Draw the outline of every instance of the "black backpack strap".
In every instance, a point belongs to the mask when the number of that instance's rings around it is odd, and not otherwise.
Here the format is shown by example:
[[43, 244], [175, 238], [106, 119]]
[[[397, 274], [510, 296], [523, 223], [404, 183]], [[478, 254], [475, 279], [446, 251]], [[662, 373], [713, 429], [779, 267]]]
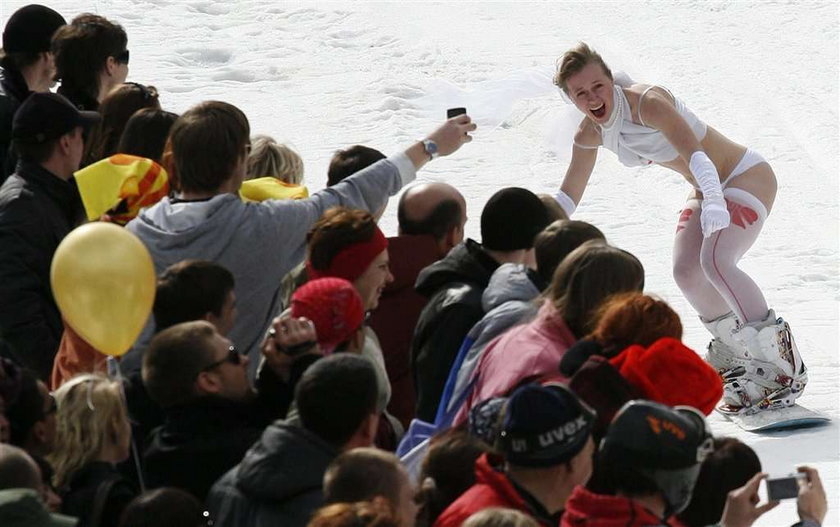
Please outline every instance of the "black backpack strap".
[[89, 518], [88, 525], [90, 527], [101, 527], [102, 518], [107, 501], [113, 487], [117, 482], [117, 480], [112, 478], [100, 483], [97, 488], [91, 513]]

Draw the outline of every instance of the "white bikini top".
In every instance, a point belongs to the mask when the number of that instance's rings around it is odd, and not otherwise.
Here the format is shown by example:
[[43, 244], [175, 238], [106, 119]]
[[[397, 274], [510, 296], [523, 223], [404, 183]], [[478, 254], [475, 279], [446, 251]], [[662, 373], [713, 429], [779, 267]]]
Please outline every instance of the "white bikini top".
[[[614, 91], [613, 114], [606, 125], [599, 125], [603, 146], [617, 154], [619, 161], [626, 166], [638, 166], [672, 161], [680, 155], [663, 134], [658, 130], [645, 126], [640, 115], [639, 119], [643, 124], [633, 123], [629, 103], [621, 87], [616, 85]], [[676, 109], [685, 120], [700, 142], [705, 136], [707, 127], [682, 101], [671, 94]], [[644, 96], [653, 86], [649, 86], [641, 95], [640, 102]]]

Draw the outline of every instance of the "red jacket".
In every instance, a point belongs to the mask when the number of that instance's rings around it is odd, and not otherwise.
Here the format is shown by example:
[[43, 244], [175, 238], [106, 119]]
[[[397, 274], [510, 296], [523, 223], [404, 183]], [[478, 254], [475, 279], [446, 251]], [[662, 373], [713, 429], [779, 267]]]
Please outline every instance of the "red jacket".
[[561, 527], [676, 527], [675, 523], [665, 522], [636, 502], [624, 497], [595, 494], [581, 486], [577, 486], [567, 501], [565, 511], [561, 521]]
[[391, 271], [395, 280], [386, 286], [381, 296], [378, 307], [372, 312], [369, 323], [379, 339], [393, 393], [387, 409], [407, 427], [415, 413], [416, 397], [411, 369], [411, 342], [419, 316], [428, 299], [415, 291], [414, 286], [418, 275], [421, 270], [439, 259], [438, 248], [433, 237], [428, 235], [402, 235], [388, 239]]
[[545, 527], [556, 527], [556, 523], [547, 518], [538, 516], [516, 489], [504, 473], [497, 470], [490, 464], [487, 454], [483, 454], [475, 463], [476, 483], [444, 510], [434, 523], [432, 527], [459, 527], [471, 515], [486, 508], [497, 507], [516, 509], [532, 517]]

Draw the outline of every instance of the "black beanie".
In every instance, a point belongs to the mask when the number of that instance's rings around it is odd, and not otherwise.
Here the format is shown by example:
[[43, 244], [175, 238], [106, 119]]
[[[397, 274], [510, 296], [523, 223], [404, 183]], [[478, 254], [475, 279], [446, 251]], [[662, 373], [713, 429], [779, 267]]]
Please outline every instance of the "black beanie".
[[490, 250], [509, 251], [532, 248], [534, 244], [534, 239], [550, 222], [549, 214], [541, 200], [533, 193], [523, 188], [509, 187], [496, 192], [489, 200], [482, 211], [481, 220], [482, 247]]
[[596, 420], [596, 414], [572, 392], [566, 387], [560, 384], [541, 385], [529, 384], [516, 389], [510, 397], [505, 411], [500, 434], [499, 445], [507, 461], [515, 465], [527, 467], [548, 467], [558, 465], [571, 460], [586, 446]]
[[18, 9], [8, 20], [3, 33], [2, 46], [5, 53], [37, 53], [50, 51], [52, 37], [58, 28], [66, 24], [65, 19], [57, 12], [45, 6], [33, 4]]

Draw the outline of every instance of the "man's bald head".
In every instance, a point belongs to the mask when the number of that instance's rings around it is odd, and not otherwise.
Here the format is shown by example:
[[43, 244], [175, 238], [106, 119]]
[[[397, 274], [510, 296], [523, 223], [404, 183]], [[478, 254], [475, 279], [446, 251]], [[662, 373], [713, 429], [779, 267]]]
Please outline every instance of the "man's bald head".
[[440, 182], [418, 184], [410, 187], [402, 195], [399, 203], [398, 212], [399, 230], [400, 234], [415, 235], [431, 235], [441, 244], [447, 246], [446, 251], [463, 240], [463, 230], [466, 219], [466, 202], [460, 192], [454, 187], [448, 184]]
[[0, 444], [0, 490], [18, 488], [27, 488], [36, 490], [40, 490], [41, 486], [41, 476], [39, 467], [35, 462], [23, 449], [7, 444]]

